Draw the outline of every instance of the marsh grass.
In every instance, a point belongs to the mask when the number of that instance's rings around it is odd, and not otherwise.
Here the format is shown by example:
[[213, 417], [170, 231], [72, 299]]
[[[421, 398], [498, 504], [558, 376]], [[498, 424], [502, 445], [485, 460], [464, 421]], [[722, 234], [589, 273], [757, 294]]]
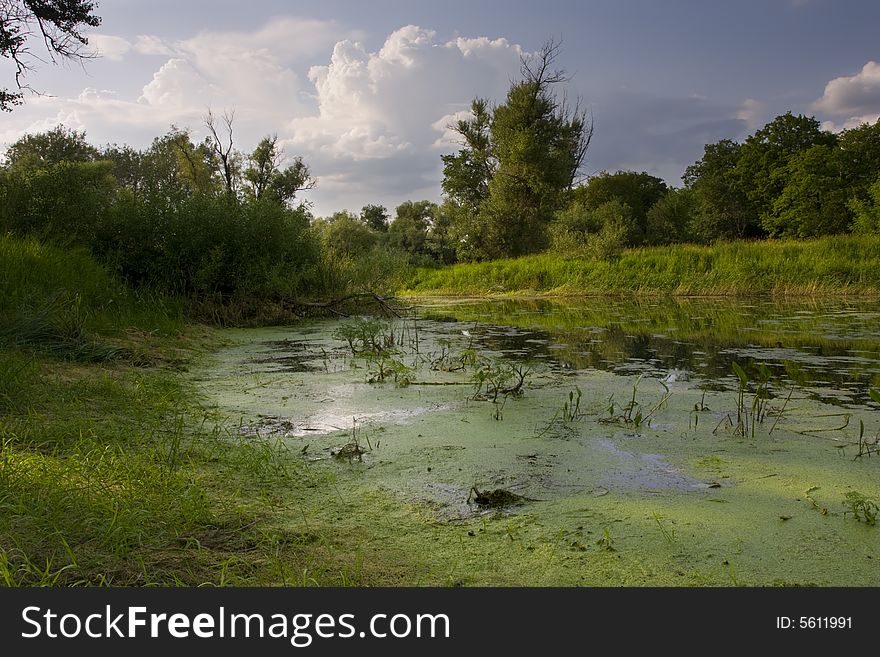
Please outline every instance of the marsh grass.
[[849, 491], [845, 494], [844, 504], [847, 508], [846, 513], [851, 513], [856, 520], [860, 521], [872, 526], [876, 524], [877, 516], [880, 512], [880, 508], [874, 500], [857, 491]]
[[668, 386], [663, 381], [657, 380], [663, 388], [664, 393], [654, 405], [649, 407], [644, 406], [638, 399], [638, 389], [643, 377], [641, 373], [633, 383], [631, 400], [620, 409], [620, 413], [616, 412], [617, 408], [612, 397], [608, 399], [607, 417], [599, 417], [598, 422], [605, 424], [615, 424], [632, 429], [639, 430], [644, 426], [648, 426], [652, 417], [660, 410], [665, 407], [672, 394]]
[[546, 253], [519, 258], [458, 265], [435, 269], [422, 268], [414, 270], [405, 284], [406, 293], [442, 295], [483, 295], [523, 293], [564, 295], [583, 294], [627, 294], [691, 296], [756, 295], [876, 294], [880, 289], [880, 235], [838, 236], [802, 241], [773, 240], [749, 242], [741, 241], [721, 243], [711, 246], [683, 245], [630, 249], [613, 259], [570, 257], [554, 253]]
[[735, 360], [731, 365], [738, 382], [736, 406], [737, 420], [733, 430], [741, 436], [755, 438], [756, 424], [763, 424], [767, 414], [769, 401], [771, 397], [770, 389], [771, 373], [765, 364], [761, 363], [757, 367], [751, 404], [747, 404], [746, 395], [750, 388], [750, 381], [746, 370]]
[[[73, 366], [36, 360], [19, 379], [19, 389], [6, 396], [15, 400], [0, 419], [0, 572], [6, 585], [65, 584], [144, 584], [142, 563], [149, 564], [148, 573], [161, 569], [150, 561], [175, 545], [178, 532], [196, 528], [210, 519], [206, 498], [179, 460], [169, 458], [169, 438], [163, 425], [168, 403], [167, 389], [153, 377], [118, 374], [90, 383]], [[172, 426], [167, 431], [180, 433], [180, 427]]]
[[183, 308], [181, 302], [147, 291], [134, 292], [110, 275], [84, 250], [63, 248], [31, 238], [16, 237], [8, 233], [0, 235], [0, 347], [38, 352], [57, 358], [85, 362], [98, 362], [139, 357], [129, 344], [128, 333], [132, 327], [160, 336], [178, 335], [183, 327]]

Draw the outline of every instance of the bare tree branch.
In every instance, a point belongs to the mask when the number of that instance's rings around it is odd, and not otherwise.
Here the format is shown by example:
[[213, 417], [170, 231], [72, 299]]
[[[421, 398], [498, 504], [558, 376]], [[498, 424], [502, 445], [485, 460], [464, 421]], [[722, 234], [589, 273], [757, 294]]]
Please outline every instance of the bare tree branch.
[[235, 195], [234, 149], [233, 126], [235, 111], [224, 111], [222, 118], [225, 134], [225, 140], [219, 135], [213, 111], [209, 108], [204, 120], [206, 126], [210, 132], [211, 140], [211, 147], [220, 160], [222, 168], [222, 173], [227, 191], [230, 195]]
[[33, 70], [32, 61], [46, 62], [33, 52], [30, 46], [32, 37], [40, 37], [47, 52], [51, 63], [58, 64], [58, 58], [80, 61], [97, 57], [96, 53], [82, 50], [88, 43], [87, 37], [80, 31], [82, 27], [96, 27], [101, 24], [101, 19], [93, 14], [97, 3], [87, 0], [0, 0], [0, 56], [12, 60], [15, 67], [14, 79], [18, 90], [11, 92], [7, 89], [0, 89], [0, 110], [11, 111], [12, 106], [22, 104], [24, 90], [33, 91], [24, 81], [25, 75]]

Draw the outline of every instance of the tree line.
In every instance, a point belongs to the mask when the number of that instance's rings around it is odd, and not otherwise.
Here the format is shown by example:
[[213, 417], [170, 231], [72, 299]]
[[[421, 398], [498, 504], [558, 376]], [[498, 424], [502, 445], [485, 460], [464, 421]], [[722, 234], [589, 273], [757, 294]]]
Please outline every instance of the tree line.
[[815, 118], [786, 112], [740, 142], [726, 139], [705, 146], [702, 158], [686, 169], [679, 189], [645, 172], [620, 171], [585, 177], [582, 172], [593, 134], [592, 121], [579, 98], [571, 102], [565, 92], [566, 74], [555, 67], [560, 44], [550, 41], [537, 54], [522, 57], [520, 71], [500, 104], [476, 97], [468, 114], [449, 126], [459, 138], [458, 151], [443, 156], [442, 201], [405, 201], [391, 213], [383, 205], [366, 204], [358, 214], [345, 210], [316, 219], [301, 196], [317, 184], [302, 157], [286, 158], [275, 135], [266, 135], [250, 153], [235, 147], [233, 113], [204, 116], [205, 139], [196, 142], [190, 130], [173, 126], [144, 150], [116, 144], [97, 147], [87, 142], [84, 133], [63, 127], [23, 137], [9, 147], [0, 170], [0, 229], [40, 235], [85, 246], [107, 266], [133, 284], [181, 295], [311, 296], [383, 286], [390, 290], [407, 266], [433, 266], [522, 255], [547, 250], [564, 256], [613, 257], [626, 247], [737, 239], [794, 238], [880, 230], [880, 121], [835, 133], [824, 130]]
[[[628, 247], [682, 243], [704, 243], [733, 239], [806, 238], [854, 232], [867, 233], [880, 231], [880, 120], [836, 133], [823, 130], [816, 118], [788, 113], [777, 117], [740, 143], [727, 138], [705, 146], [703, 157], [685, 170], [682, 188], [669, 187], [663, 180], [644, 172], [603, 172], [577, 184], [569, 176], [557, 178], [554, 184], [535, 185], [517, 200], [498, 190], [512, 184], [510, 175], [495, 183], [507, 168], [518, 168], [518, 151], [512, 155], [492, 145], [493, 130], [504, 105], [489, 111], [483, 101], [474, 101], [471, 120], [459, 124], [460, 133], [468, 135], [467, 144], [454, 155], [444, 157], [444, 210], [455, 219], [450, 230], [459, 260], [477, 260], [513, 256], [548, 248], [564, 254], [578, 253], [606, 257]], [[507, 230], [518, 231], [520, 241], [512, 241], [494, 226], [503, 221]], [[562, 155], [559, 168], [570, 167], [571, 159]], [[475, 147], [481, 142], [492, 156], [488, 158]], [[548, 149], [550, 161], [561, 156]], [[472, 245], [471, 235], [480, 236]]]

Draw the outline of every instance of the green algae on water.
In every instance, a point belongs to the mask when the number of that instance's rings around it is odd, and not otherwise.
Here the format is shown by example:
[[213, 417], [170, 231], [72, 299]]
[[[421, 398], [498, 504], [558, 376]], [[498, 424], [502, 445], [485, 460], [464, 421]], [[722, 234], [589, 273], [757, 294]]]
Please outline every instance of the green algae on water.
[[[542, 312], [537, 329], [528, 303], [516, 320], [516, 304], [506, 301], [497, 317], [483, 303], [478, 317], [474, 308], [436, 305], [428, 311], [438, 319], [400, 320], [397, 358], [412, 374], [407, 386], [375, 381], [371, 359], [358, 357], [334, 335], [341, 322], [323, 321], [296, 327], [229, 331], [232, 345], [218, 352], [212, 365], [195, 374], [204, 395], [255, 440], [268, 437], [283, 439], [291, 455], [333, 475], [334, 486], [314, 489], [302, 503], [314, 509], [315, 517], [331, 517], [337, 535], [357, 536], [374, 560], [395, 563], [415, 578], [401, 583], [540, 585], [879, 585], [880, 532], [852, 512], [853, 490], [866, 499], [880, 499], [879, 459], [857, 458], [859, 422], [839, 423], [831, 414], [857, 416], [870, 436], [880, 430], [880, 411], [859, 403], [857, 395], [829, 405], [833, 387], [816, 380], [802, 387], [777, 375], [771, 379], [764, 422], [756, 423], [754, 436], [729, 430], [724, 419], [737, 413], [736, 384], [729, 374], [717, 377], [646, 353], [603, 369], [570, 358], [586, 334], [601, 344], [606, 331], [590, 331], [596, 320], [579, 327], [574, 310], [554, 328], [552, 310]], [[510, 362], [529, 369], [518, 395], [476, 396], [474, 375], [479, 358]], [[743, 345], [720, 334], [711, 338], [747, 368], [762, 357], [772, 361], [774, 346], [752, 345], [752, 361], [741, 357]], [[645, 420], [638, 423], [601, 421], [628, 406]], [[516, 504], [479, 504], [475, 497], [499, 491]], [[474, 354], [466, 367], [431, 367], [470, 351]], [[577, 415], [566, 411], [574, 390], [582, 391]], [[878, 364], [863, 354], [855, 367], [870, 370]], [[353, 444], [357, 458], [331, 458]], [[640, 306], [633, 304], [628, 324], [638, 326]], [[606, 534], [612, 537], [613, 552], [600, 547]], [[788, 318], [798, 311], [789, 304], [780, 311]], [[291, 356], [299, 363], [295, 371], [283, 366]], [[756, 319], [763, 321], [773, 314], [766, 307]], [[710, 311], [693, 302], [690, 313]], [[808, 364], [809, 348], [799, 352]]]

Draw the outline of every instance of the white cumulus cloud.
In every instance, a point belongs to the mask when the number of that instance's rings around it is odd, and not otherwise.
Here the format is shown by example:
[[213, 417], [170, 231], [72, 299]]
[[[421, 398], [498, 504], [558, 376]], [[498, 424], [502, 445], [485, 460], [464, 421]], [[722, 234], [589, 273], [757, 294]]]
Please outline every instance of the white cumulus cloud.
[[308, 74], [315, 90], [318, 106], [318, 114], [293, 119], [288, 126], [292, 135], [288, 141], [293, 145], [335, 156], [358, 160], [384, 158], [401, 151], [431, 149], [443, 128], [437, 122], [467, 107], [473, 97], [481, 94], [495, 99], [503, 94], [519, 62], [520, 48], [502, 39], [459, 39], [447, 42], [437, 42], [435, 32], [411, 25], [392, 32], [377, 52], [369, 53], [358, 43], [347, 40], [336, 43], [328, 65], [312, 67]]
[[[484, 36], [443, 39], [430, 29], [409, 24], [388, 34], [376, 48], [365, 48], [361, 35], [334, 22], [288, 18], [274, 20], [254, 30], [197, 33], [186, 39], [170, 40], [160, 35], [97, 39], [95, 43], [109, 57], [124, 58], [124, 69], [140, 71], [136, 90], [118, 94], [107, 80], [89, 80], [87, 89], [68, 97], [31, 98], [0, 124], [0, 148], [28, 132], [44, 131], [60, 123], [86, 131], [92, 143], [123, 142], [142, 148], [172, 125], [192, 128], [196, 140], [205, 135], [201, 120], [210, 106], [216, 113], [235, 110], [235, 145], [244, 152], [253, 148], [262, 136], [276, 132], [288, 156], [302, 156], [319, 183], [308, 195], [319, 215], [379, 202], [391, 209], [405, 200], [439, 199], [442, 170], [440, 155], [457, 150], [456, 134], [448, 127], [466, 116], [475, 96], [501, 103], [519, 70], [522, 47], [505, 39]], [[703, 144], [724, 137], [734, 137], [759, 124], [765, 106], [751, 99], [736, 107], [720, 106], [705, 98], [655, 98], [644, 94], [606, 91], [599, 95], [577, 87], [577, 79], [566, 85], [571, 98], [581, 92], [596, 121], [596, 134], [587, 157], [588, 170], [645, 169], [672, 182], [701, 154]]]
[[308, 73], [317, 103], [317, 113], [291, 119], [281, 134], [288, 151], [307, 154], [320, 181], [316, 199], [333, 199], [334, 206], [354, 209], [371, 202], [399, 203], [407, 198], [436, 198], [439, 194], [441, 153], [455, 150], [446, 126], [465, 111], [477, 95], [496, 101], [502, 99], [519, 65], [521, 48], [503, 39], [476, 38], [441, 41], [433, 31], [409, 24], [391, 33], [377, 51], [369, 52], [358, 42], [344, 39], [335, 45], [328, 64], [312, 67]]
[[116, 61], [122, 60], [127, 53], [132, 49], [132, 44], [127, 40], [121, 37], [102, 34], [94, 34], [89, 37], [89, 45], [98, 56], [104, 57]]
[[174, 54], [173, 48], [159, 37], [154, 35], [138, 35], [138, 36], [132, 47], [137, 53], [144, 55], [153, 55], [170, 56]]
[[[293, 117], [315, 111], [315, 101], [308, 96], [309, 82], [305, 78], [306, 61], [318, 52], [328, 52], [338, 40], [358, 35], [340, 28], [335, 22], [287, 18], [273, 21], [254, 31], [222, 32], [203, 31], [183, 40], [173, 41], [158, 35], [140, 35], [131, 40], [114, 35], [90, 34], [91, 47], [110, 63], [122, 62], [127, 75], [146, 75], [138, 92], [123, 95], [91, 88], [113, 89], [112, 75], [119, 75], [120, 67], [102, 67], [106, 74], [99, 82], [90, 76], [97, 68], [83, 71], [84, 89], [76, 94], [34, 97], [7, 117], [0, 129], [0, 150], [26, 133], [45, 131], [61, 123], [75, 129], [85, 130], [92, 143], [124, 142], [140, 148], [147, 146], [154, 137], [165, 133], [171, 124], [192, 128], [197, 139], [204, 134], [202, 119], [210, 106], [218, 113], [235, 110], [236, 145], [245, 151], [253, 148], [262, 136], [277, 131]], [[160, 65], [149, 74], [149, 61], [144, 56], [161, 57]], [[142, 59], [136, 65], [132, 58], [136, 55]]]
[[866, 122], [873, 122], [880, 118], [880, 64], [869, 60], [857, 74], [835, 78], [827, 83], [822, 97], [813, 103], [812, 109], [831, 115], [834, 119], [825, 122], [824, 127], [834, 130], [838, 130], [857, 126]]

